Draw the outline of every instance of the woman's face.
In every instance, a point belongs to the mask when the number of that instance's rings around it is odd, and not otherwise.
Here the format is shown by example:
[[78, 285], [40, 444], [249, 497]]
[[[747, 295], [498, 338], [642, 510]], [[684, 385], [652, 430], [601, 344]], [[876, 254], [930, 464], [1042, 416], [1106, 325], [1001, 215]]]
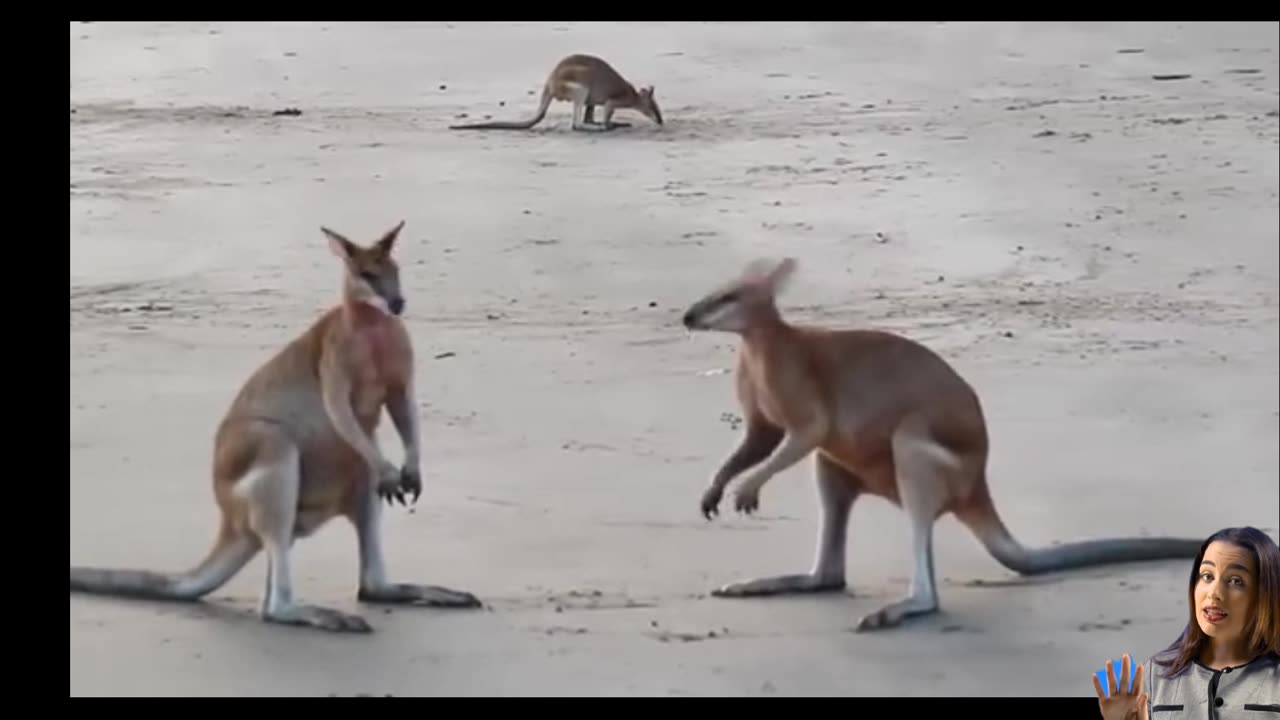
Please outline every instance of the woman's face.
[[1247, 551], [1230, 543], [1215, 541], [1205, 551], [1194, 592], [1196, 618], [1203, 633], [1214, 639], [1231, 643], [1245, 636], [1253, 610], [1257, 572], [1256, 563]]

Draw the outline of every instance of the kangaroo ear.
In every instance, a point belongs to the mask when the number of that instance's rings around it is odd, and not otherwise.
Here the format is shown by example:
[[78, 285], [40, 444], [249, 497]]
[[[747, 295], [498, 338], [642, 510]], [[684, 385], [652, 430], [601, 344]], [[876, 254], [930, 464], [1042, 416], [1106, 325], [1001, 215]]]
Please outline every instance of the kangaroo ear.
[[331, 252], [340, 259], [347, 260], [353, 259], [356, 252], [356, 248], [353, 243], [342, 235], [326, 227], [321, 226], [321, 231], [328, 239], [328, 244]]
[[388, 231], [379, 239], [375, 245], [378, 250], [385, 256], [389, 256], [392, 251], [399, 234], [405, 225], [405, 221], [401, 220], [395, 227]]
[[744, 284], [758, 288], [772, 294], [776, 294], [785, 288], [795, 270], [797, 264], [794, 259], [788, 257], [781, 260], [759, 259], [752, 261], [744, 270], [741, 280]]
[[793, 258], [787, 257], [778, 262], [770, 272], [768, 276], [768, 281], [774, 292], [779, 292], [785, 289], [789, 283], [796, 269], [797, 261]]

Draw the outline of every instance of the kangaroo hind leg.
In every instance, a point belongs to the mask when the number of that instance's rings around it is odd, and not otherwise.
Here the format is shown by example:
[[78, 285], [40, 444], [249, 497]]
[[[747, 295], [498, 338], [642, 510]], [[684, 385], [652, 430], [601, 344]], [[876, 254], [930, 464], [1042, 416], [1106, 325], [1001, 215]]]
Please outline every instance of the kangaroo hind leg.
[[809, 573], [766, 577], [727, 585], [711, 593], [720, 597], [739, 597], [843, 591], [846, 587], [846, 566], [845, 557], [848, 522], [852, 506], [859, 492], [857, 478], [819, 453], [815, 453], [814, 469], [820, 507], [820, 524], [813, 568]]
[[863, 617], [856, 629], [862, 631], [897, 627], [905, 620], [934, 614], [939, 611], [933, 552], [933, 530], [937, 520], [951, 502], [954, 474], [962, 471], [963, 464], [960, 458], [925, 434], [903, 429], [892, 440], [898, 490], [902, 508], [906, 512], [912, 537], [912, 552], [914, 567], [909, 590], [905, 597]]
[[604, 124], [594, 121], [594, 108], [590, 100], [590, 89], [584, 85], [574, 85], [570, 89], [573, 111], [572, 129], [576, 131], [601, 132], [609, 129]]
[[334, 632], [371, 632], [371, 628], [363, 618], [328, 608], [297, 603], [294, 598], [290, 554], [293, 545], [300, 487], [300, 453], [296, 446], [286, 438], [275, 436], [260, 441], [256, 462], [238, 481], [235, 492], [247, 503], [247, 518], [249, 529], [257, 537], [267, 554], [268, 570], [260, 611], [263, 621], [288, 625], [307, 626]]
[[459, 608], [473, 608], [482, 605], [477, 597], [470, 593], [432, 585], [422, 585], [388, 582], [381, 540], [381, 519], [382, 507], [374, 492], [360, 494], [348, 516], [356, 530], [358, 542], [360, 569], [358, 598], [361, 602]]

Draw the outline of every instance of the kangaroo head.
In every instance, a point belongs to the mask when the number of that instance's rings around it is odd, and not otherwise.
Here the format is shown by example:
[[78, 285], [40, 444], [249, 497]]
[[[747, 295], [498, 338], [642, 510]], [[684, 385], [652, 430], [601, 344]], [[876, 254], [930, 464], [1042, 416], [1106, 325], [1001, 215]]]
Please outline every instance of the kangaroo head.
[[682, 319], [684, 326], [691, 331], [716, 331], [740, 333], [747, 330], [758, 321], [776, 318], [775, 299], [795, 270], [796, 262], [792, 257], [779, 260], [758, 259], [750, 263], [739, 277], [697, 301], [687, 310]]
[[654, 87], [650, 85], [639, 89], [637, 93], [639, 98], [639, 102], [636, 109], [658, 125], [663, 125], [663, 118], [658, 104], [654, 95]]
[[365, 304], [387, 313], [398, 316], [403, 312], [405, 301], [401, 290], [398, 265], [391, 255], [395, 243], [405, 224], [403, 220], [368, 247], [355, 244], [342, 235], [326, 227], [320, 229], [328, 237], [330, 250], [344, 263], [344, 296], [352, 301]]

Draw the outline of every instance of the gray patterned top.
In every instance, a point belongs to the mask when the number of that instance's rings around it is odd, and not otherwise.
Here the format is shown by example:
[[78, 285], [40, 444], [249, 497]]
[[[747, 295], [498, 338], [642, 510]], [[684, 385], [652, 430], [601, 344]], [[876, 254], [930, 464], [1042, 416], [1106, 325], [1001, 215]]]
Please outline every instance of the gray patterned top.
[[1280, 655], [1266, 654], [1245, 665], [1216, 671], [1194, 661], [1172, 678], [1163, 677], [1164, 668], [1149, 660], [1144, 674], [1151, 720], [1280, 720]]

